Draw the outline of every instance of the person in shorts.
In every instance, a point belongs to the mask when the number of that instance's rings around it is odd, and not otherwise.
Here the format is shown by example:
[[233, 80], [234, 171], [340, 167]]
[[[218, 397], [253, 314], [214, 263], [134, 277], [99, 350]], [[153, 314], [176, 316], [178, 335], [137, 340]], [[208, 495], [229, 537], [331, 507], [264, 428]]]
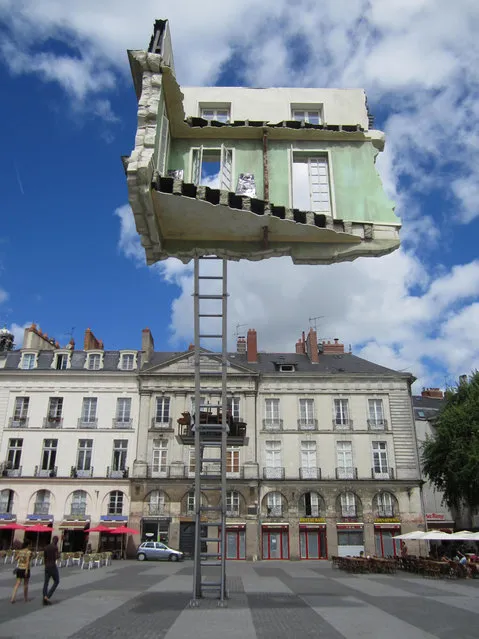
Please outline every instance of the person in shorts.
[[30, 549], [30, 541], [24, 541], [22, 548], [16, 555], [17, 563], [17, 567], [15, 571], [16, 581], [12, 592], [11, 603], [15, 603], [16, 595], [22, 580], [24, 585], [24, 599], [26, 603], [28, 600], [28, 590], [30, 575], [30, 566], [32, 553]]

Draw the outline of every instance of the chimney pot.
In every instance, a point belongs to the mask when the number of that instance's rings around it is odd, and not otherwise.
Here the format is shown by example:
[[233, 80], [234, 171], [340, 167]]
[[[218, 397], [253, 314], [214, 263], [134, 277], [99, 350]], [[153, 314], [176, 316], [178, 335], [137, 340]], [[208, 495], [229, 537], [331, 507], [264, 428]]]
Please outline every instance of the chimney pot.
[[247, 337], [246, 341], [247, 351], [247, 363], [257, 363], [257, 334], [255, 329], [248, 329]]

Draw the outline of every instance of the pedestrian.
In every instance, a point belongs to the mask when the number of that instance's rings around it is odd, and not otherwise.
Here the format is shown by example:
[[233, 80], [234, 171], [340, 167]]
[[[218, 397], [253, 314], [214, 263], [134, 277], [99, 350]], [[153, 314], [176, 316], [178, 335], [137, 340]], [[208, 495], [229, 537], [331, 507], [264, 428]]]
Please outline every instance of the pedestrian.
[[15, 570], [16, 582], [13, 589], [11, 599], [11, 604], [15, 603], [16, 595], [22, 580], [24, 585], [24, 599], [26, 603], [28, 600], [28, 590], [30, 575], [30, 566], [31, 558], [30, 541], [26, 540], [24, 542], [21, 550], [17, 552], [17, 567]]
[[[44, 560], [45, 572], [43, 592], [43, 605], [51, 605], [51, 598], [57, 587], [60, 582], [57, 561], [59, 557], [58, 545], [58, 537], [54, 536], [51, 543], [46, 546], [44, 550]], [[49, 590], [49, 582], [51, 578], [53, 582]]]

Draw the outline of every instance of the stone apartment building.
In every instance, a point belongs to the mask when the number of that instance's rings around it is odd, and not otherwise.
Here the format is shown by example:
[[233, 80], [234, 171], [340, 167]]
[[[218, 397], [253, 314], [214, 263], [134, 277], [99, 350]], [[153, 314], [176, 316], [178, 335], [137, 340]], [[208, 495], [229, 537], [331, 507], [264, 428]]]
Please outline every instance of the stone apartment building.
[[[423, 526], [418, 462], [410, 389], [411, 375], [386, 369], [347, 352], [339, 341], [319, 344], [313, 329], [301, 336], [289, 353], [265, 353], [260, 350], [256, 331], [250, 329], [228, 358], [228, 405], [234, 417], [246, 423], [245, 429], [228, 435], [227, 555], [231, 559], [282, 559], [323, 558], [336, 554], [369, 553], [388, 555], [398, 551], [393, 535]], [[141, 350], [107, 351], [88, 329], [83, 350], [76, 350], [73, 342], [63, 349], [34, 326], [26, 330], [23, 347], [0, 354], [1, 485], [0, 521], [45, 522], [62, 535], [64, 546], [77, 549], [85, 538], [85, 531], [100, 523], [111, 526], [126, 522], [141, 533], [130, 540], [130, 549], [142, 539], [162, 539], [188, 553], [192, 551], [194, 524], [194, 437], [188, 425], [176, 423], [183, 413], [192, 412], [194, 393], [193, 352], [157, 352], [149, 329], [143, 330]], [[211, 383], [205, 387], [205, 402], [214, 404], [220, 392], [218, 375], [211, 375]], [[218, 354], [201, 352], [210, 371], [215, 374], [220, 365]], [[100, 539], [93, 533], [88, 537], [94, 548]], [[206, 506], [212, 495], [203, 494]], [[101, 542], [113, 541], [106, 534]]]

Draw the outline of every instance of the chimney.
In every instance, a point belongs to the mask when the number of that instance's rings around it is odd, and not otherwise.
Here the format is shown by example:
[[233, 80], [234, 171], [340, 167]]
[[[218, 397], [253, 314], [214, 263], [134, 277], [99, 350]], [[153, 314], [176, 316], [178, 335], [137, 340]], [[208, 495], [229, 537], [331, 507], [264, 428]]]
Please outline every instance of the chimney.
[[338, 338], [335, 338], [333, 344], [329, 341], [322, 341], [323, 349], [323, 354], [344, 354], [344, 344], [340, 343]]
[[421, 393], [422, 398], [423, 397], [427, 397], [432, 398], [442, 399], [444, 398], [444, 394], [442, 390], [438, 388], [424, 388]]
[[247, 335], [246, 346], [247, 344], [247, 363], [257, 363], [257, 334], [255, 329], [249, 329]]
[[142, 329], [142, 336], [141, 349], [144, 354], [143, 357], [143, 363], [147, 363], [151, 358], [154, 351], [154, 342], [153, 337], [149, 328]]
[[55, 350], [56, 346], [56, 340], [48, 337], [47, 333], [43, 333], [41, 329], [37, 327], [35, 323], [32, 323], [30, 327], [24, 330], [23, 349], [46, 350]]
[[318, 346], [317, 341], [317, 335], [316, 331], [312, 328], [310, 328], [305, 344], [306, 352], [312, 364], [318, 364], [319, 362]]
[[84, 336], [84, 351], [93, 350], [103, 350], [103, 341], [97, 339], [93, 333], [90, 328], [86, 328]]
[[296, 342], [295, 349], [296, 354], [306, 354], [305, 338], [305, 334], [303, 330], [302, 335], [302, 337]]
[[240, 354], [246, 354], [246, 340], [244, 336], [239, 336], [237, 339], [237, 353]]

